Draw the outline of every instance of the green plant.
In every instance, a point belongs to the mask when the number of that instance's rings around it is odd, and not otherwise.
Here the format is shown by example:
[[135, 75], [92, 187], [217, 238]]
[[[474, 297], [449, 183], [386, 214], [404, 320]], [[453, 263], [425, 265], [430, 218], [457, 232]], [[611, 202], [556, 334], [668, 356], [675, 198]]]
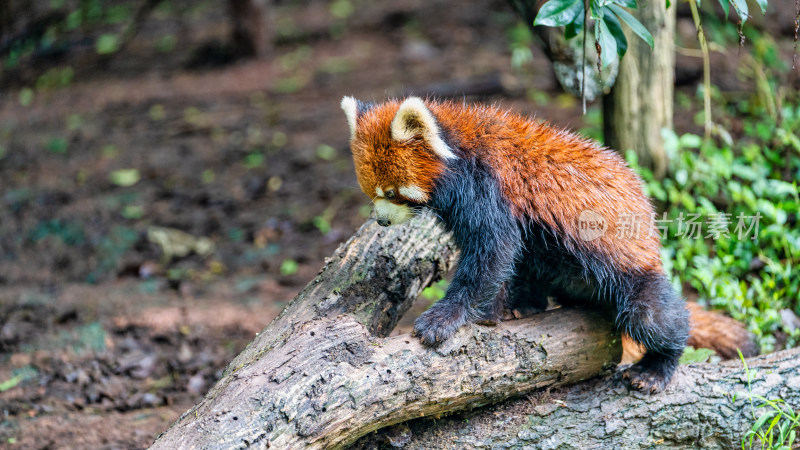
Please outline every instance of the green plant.
[[281, 262], [280, 271], [281, 275], [286, 276], [290, 276], [295, 274], [299, 269], [299, 264], [295, 260], [291, 259], [286, 259]]
[[430, 301], [430, 305], [444, 297], [449, 283], [445, 278], [434, 283], [427, 287], [421, 292], [421, 296], [425, 299]]
[[[750, 330], [755, 333], [763, 351], [775, 349], [774, 333], [780, 331], [787, 336], [786, 346], [794, 346], [800, 339], [800, 329], [784, 328], [780, 311], [789, 310], [800, 315], [800, 279], [796, 275], [800, 262], [800, 228], [797, 224], [800, 207], [797, 178], [800, 173], [800, 105], [784, 104], [778, 121], [764, 113], [763, 107], [751, 110], [752, 104], [743, 102], [736, 105], [738, 117], [744, 118], [744, 135], [738, 141], [716, 142], [691, 134], [677, 135], [670, 131], [664, 132], [665, 144], [670, 157], [670, 177], [657, 181], [648, 169], [638, 168], [648, 193], [664, 212], [655, 218], [662, 236], [665, 267], [678, 290], [694, 290], [701, 301], [724, 310], [735, 319], [745, 322]], [[700, 225], [699, 233], [689, 229], [690, 218]], [[636, 168], [636, 157], [632, 152], [628, 154], [630, 164]]]
[[[603, 69], [613, 64], [617, 64], [627, 50], [628, 42], [621, 25], [624, 23], [634, 33], [654, 48], [654, 40], [652, 35], [627, 9], [635, 10], [638, 6], [636, 0], [549, 0], [537, 11], [533, 24], [554, 27], [564, 27], [564, 39], [570, 39], [583, 35], [583, 49], [587, 48], [586, 41], [591, 27], [598, 58], [598, 71], [602, 73]], [[700, 0], [686, 0], [690, 5], [704, 64], [704, 109], [705, 137], [709, 138], [715, 128], [711, 118], [711, 93], [709, 51], [699, 12]], [[718, 0], [727, 18], [731, 5], [738, 14], [738, 31], [740, 46], [744, 41], [742, 26], [750, 16], [746, 0]], [[755, 0], [764, 14], [769, 0]], [[671, 0], [665, 0], [666, 6], [670, 8]], [[586, 56], [584, 52], [583, 66], [586, 66]], [[586, 94], [583, 89], [584, 104]]]
[[134, 168], [129, 168], [125, 169], [121, 169], [113, 171], [109, 174], [109, 178], [110, 182], [116, 185], [123, 187], [129, 187], [134, 185], [140, 181], [141, 177], [139, 170]]
[[[741, 440], [742, 449], [753, 449], [757, 438], [761, 449], [790, 450], [793, 446], [797, 432], [800, 427], [800, 415], [791, 406], [781, 399], [772, 400], [758, 395], [754, 395], [752, 391], [752, 381], [758, 372], [750, 370], [743, 356], [739, 351], [739, 356], [744, 368], [747, 383], [748, 397], [753, 423], [750, 429], [746, 431]], [[756, 417], [757, 409], [767, 409], [760, 416]], [[754, 403], [754, 399], [760, 402], [757, 408]]]
[[[625, 54], [628, 45], [627, 40], [622, 30], [621, 23], [625, 23], [638, 36], [644, 40], [652, 49], [654, 42], [651, 33], [632, 15], [625, 8], [637, 9], [636, 0], [592, 0], [584, 2], [584, 0], [550, 0], [541, 7], [534, 21], [534, 25], [540, 25], [557, 27], [565, 26], [565, 37], [569, 39], [578, 36], [588, 24], [588, 19], [592, 20], [594, 25], [593, 30], [594, 37], [598, 50], [603, 69], [616, 61]], [[591, 14], [586, 18], [586, 8], [587, 4]]]

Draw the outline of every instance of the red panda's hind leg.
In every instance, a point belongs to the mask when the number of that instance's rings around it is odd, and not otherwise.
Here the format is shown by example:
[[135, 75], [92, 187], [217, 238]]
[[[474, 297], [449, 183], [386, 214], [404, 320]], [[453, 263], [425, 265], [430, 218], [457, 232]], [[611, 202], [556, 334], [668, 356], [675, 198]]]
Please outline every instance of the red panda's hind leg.
[[648, 274], [636, 276], [632, 281], [628, 295], [621, 294], [618, 300], [617, 325], [622, 332], [628, 334], [632, 340], [644, 346], [646, 354], [640, 361], [629, 368], [623, 375], [635, 389], [653, 393], [662, 391], [669, 382], [677, 367], [679, 359], [687, 342], [689, 330], [688, 313], [684, 302], [674, 291], [663, 274]]

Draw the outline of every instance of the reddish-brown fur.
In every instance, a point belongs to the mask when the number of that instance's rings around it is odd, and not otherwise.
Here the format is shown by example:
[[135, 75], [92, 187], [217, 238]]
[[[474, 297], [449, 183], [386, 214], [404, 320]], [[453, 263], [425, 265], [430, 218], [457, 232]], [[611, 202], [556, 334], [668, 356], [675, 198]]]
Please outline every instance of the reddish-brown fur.
[[[363, 192], [372, 199], [376, 196], [376, 187], [384, 188], [388, 186], [415, 185], [428, 194], [432, 191], [435, 179], [440, 176], [445, 167], [443, 162], [428, 149], [424, 150], [427, 145], [422, 139], [415, 138], [409, 141], [401, 142], [392, 140], [389, 126], [401, 104], [397, 100], [379, 105], [358, 117], [356, 133], [351, 146], [359, 182]], [[402, 197], [398, 195], [395, 201], [403, 201]]]
[[[641, 191], [640, 181], [617, 154], [577, 135], [493, 107], [433, 101], [425, 101], [443, 130], [449, 130], [448, 139], [469, 157], [478, 155], [492, 168], [513, 213], [518, 218], [527, 217], [558, 232], [566, 238], [565, 243], [586, 251], [607, 255], [619, 270], [639, 272], [661, 272], [658, 234], [650, 232], [653, 225], [651, 204]], [[363, 191], [371, 198], [375, 198], [375, 187], [384, 185], [413, 184], [430, 194], [436, 179], [444, 169], [444, 163], [433, 154], [421, 138], [402, 143], [391, 139], [389, 126], [400, 106], [399, 101], [390, 101], [376, 106], [358, 117], [357, 130], [352, 146], [357, 173]], [[597, 213], [603, 217], [608, 228], [602, 236], [593, 240], [580, 239], [578, 227], [581, 213], [588, 210]], [[616, 223], [633, 217], [639, 224], [639, 230], [618, 238]]]
[[[653, 231], [652, 206], [641, 190], [640, 181], [619, 155], [577, 135], [493, 107], [433, 101], [425, 101], [449, 143], [460, 151], [459, 157], [480, 159], [491, 168], [513, 215], [523, 223], [526, 218], [556, 231], [565, 245], [577, 247], [577, 251], [603, 255], [620, 271], [639, 273], [662, 273], [659, 236]], [[376, 197], [376, 186], [381, 188], [414, 185], [430, 196], [436, 180], [446, 169], [445, 163], [421, 137], [406, 141], [392, 140], [390, 125], [401, 105], [400, 101], [389, 101], [372, 107], [358, 115], [352, 149], [361, 188], [371, 199]], [[706, 312], [695, 304], [690, 304], [691, 345], [713, 348], [724, 357], [735, 357], [735, 348], [742, 348], [746, 355], [758, 353], [749, 335], [740, 323], [715, 313]], [[580, 214], [588, 209], [602, 216], [608, 228], [602, 236], [593, 240], [581, 240], [578, 227]], [[641, 230], [618, 237], [616, 225], [623, 215], [640, 220]], [[641, 357], [644, 350], [626, 336], [625, 346], [628, 363]], [[406, 201], [399, 195], [393, 202]]]

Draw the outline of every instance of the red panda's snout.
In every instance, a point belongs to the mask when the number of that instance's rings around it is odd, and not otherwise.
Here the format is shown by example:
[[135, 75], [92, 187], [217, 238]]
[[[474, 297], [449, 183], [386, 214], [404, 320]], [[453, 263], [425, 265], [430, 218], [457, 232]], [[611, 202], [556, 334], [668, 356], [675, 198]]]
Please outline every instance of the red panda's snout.
[[411, 219], [415, 215], [409, 205], [394, 203], [384, 198], [376, 198], [374, 201], [374, 209], [377, 221], [379, 225], [384, 226], [396, 225], [404, 223]]

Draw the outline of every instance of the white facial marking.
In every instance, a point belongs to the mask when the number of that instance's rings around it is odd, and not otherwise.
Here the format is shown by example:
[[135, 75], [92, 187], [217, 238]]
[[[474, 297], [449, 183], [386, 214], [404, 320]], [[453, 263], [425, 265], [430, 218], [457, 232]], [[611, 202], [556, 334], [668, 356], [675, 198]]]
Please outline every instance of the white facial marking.
[[422, 203], [428, 199], [428, 195], [420, 188], [417, 186], [409, 185], [411, 186], [401, 186], [399, 189], [400, 194], [405, 197], [413, 201]]
[[391, 124], [391, 134], [393, 139], [400, 141], [406, 141], [420, 134], [438, 156], [444, 159], [457, 158], [453, 152], [441, 138], [438, 126], [434, 117], [419, 97], [409, 97], [402, 103]]
[[384, 193], [383, 191], [380, 187], [376, 187], [376, 195], [379, 197], [384, 197]]
[[356, 99], [350, 96], [344, 96], [341, 102], [341, 107], [345, 112], [350, 129], [351, 141], [355, 136], [356, 126], [357, 112], [358, 108]]
[[404, 205], [398, 205], [384, 199], [379, 198], [375, 200], [374, 205], [375, 212], [378, 219], [385, 219], [390, 221], [391, 225], [395, 225], [405, 223], [413, 217], [413, 213], [411, 209]]

